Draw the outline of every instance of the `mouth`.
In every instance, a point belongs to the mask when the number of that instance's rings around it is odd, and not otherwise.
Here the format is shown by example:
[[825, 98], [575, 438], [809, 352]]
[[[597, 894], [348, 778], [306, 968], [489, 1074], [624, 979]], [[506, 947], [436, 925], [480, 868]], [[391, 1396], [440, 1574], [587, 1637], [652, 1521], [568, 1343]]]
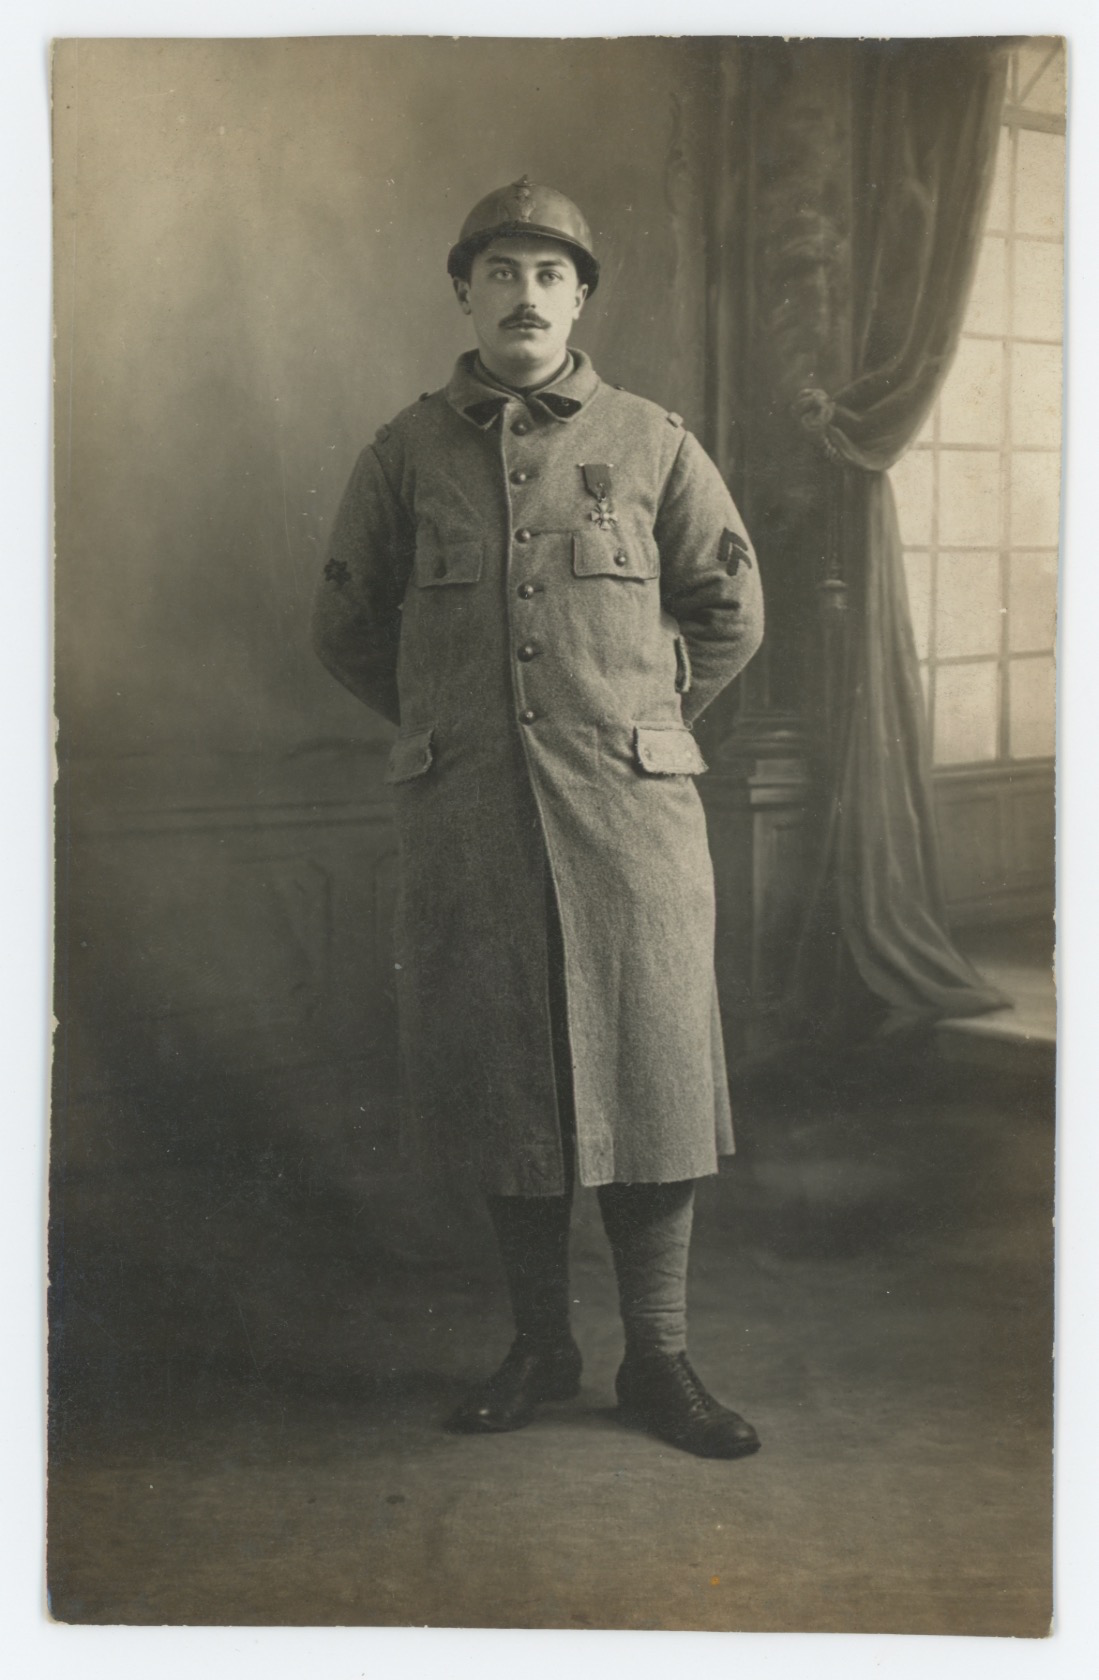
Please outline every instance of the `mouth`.
[[538, 318], [527, 317], [519, 319], [508, 319], [501, 323], [502, 330], [515, 331], [548, 330], [549, 324]]

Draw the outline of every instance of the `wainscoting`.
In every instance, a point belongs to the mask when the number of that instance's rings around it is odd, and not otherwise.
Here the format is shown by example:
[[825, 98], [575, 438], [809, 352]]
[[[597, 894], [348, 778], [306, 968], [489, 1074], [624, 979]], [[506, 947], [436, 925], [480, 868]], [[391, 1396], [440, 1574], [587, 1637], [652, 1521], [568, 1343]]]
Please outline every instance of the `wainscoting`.
[[[284, 755], [239, 754], [88, 759], [66, 765], [58, 792], [59, 911], [56, 1088], [58, 1107], [118, 1102], [127, 1091], [161, 1102], [198, 1086], [242, 1087], [295, 1129], [308, 1129], [311, 1149], [345, 1151], [349, 1123], [385, 1154], [396, 1134], [399, 1094], [391, 927], [397, 875], [389, 799], [382, 778], [385, 742], [324, 744]], [[761, 748], [727, 758], [702, 781], [719, 895], [718, 974], [727, 1028], [741, 1047], [781, 994], [812, 864], [805, 760], [796, 751]], [[1051, 912], [1054, 822], [1052, 765], [1037, 763], [938, 774], [936, 792], [949, 914], [959, 927]]]
[[[399, 1169], [400, 1086], [392, 938], [397, 869], [390, 800], [382, 778], [388, 741], [323, 743], [285, 754], [134, 755], [64, 762], [58, 796], [58, 1032], [55, 1065], [55, 1158], [68, 1186], [90, 1196], [97, 1180], [152, 1170], [153, 1160], [199, 1158], [237, 1143], [244, 1152], [266, 1149], [314, 1177], [364, 1185]], [[741, 1054], [780, 995], [797, 932], [810, 861], [805, 758], [797, 744], [769, 736], [714, 755], [714, 769], [702, 780], [718, 894], [718, 977], [730, 1053]]]
[[953, 926], [1052, 915], [1055, 842], [1054, 766], [1047, 760], [936, 772], [935, 793], [948, 911]]
[[243, 1108], [270, 1137], [308, 1137], [310, 1160], [324, 1172], [390, 1161], [396, 1134], [399, 1092], [391, 932], [397, 869], [381, 743], [324, 745], [281, 756], [252, 754], [85, 760], [63, 767], [58, 800], [58, 1031], [55, 1062], [55, 1146], [62, 1144], [67, 1172], [92, 1172], [144, 1157], [149, 1147], [187, 1149], [200, 1137], [208, 1148], [220, 1111], [231, 1128]]

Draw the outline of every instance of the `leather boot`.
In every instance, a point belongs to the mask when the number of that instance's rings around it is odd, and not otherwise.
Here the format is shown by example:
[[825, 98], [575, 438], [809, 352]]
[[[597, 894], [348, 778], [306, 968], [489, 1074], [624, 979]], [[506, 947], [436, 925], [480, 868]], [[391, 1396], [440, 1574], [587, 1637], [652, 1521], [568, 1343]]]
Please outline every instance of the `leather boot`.
[[553, 1344], [534, 1343], [521, 1336], [516, 1339], [499, 1369], [460, 1406], [447, 1422], [451, 1430], [470, 1433], [496, 1433], [519, 1429], [532, 1421], [538, 1403], [572, 1399], [579, 1392], [582, 1356], [573, 1338]]
[[761, 1444], [754, 1428], [740, 1416], [711, 1397], [683, 1352], [675, 1355], [651, 1355], [623, 1361], [616, 1378], [616, 1391], [621, 1411], [627, 1421], [638, 1423], [668, 1443], [699, 1456], [730, 1459], [755, 1453]]

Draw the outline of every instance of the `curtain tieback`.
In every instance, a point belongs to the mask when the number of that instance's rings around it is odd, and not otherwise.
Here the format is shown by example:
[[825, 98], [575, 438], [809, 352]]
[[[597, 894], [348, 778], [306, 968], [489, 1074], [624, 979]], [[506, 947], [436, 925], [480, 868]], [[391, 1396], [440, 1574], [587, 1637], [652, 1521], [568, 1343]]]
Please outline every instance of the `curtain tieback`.
[[791, 405], [791, 411], [804, 431], [813, 438], [827, 458], [835, 464], [844, 464], [845, 456], [833, 441], [829, 434], [835, 418], [836, 404], [826, 391], [817, 387], [804, 387], [798, 393]]

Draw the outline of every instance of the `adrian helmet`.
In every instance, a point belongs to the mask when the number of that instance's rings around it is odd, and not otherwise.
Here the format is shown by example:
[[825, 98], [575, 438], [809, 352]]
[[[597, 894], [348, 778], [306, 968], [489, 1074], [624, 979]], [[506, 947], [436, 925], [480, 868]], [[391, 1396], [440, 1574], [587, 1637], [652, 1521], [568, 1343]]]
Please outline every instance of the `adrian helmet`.
[[447, 270], [452, 277], [468, 280], [473, 257], [494, 239], [510, 235], [540, 235], [564, 243], [574, 260], [580, 280], [593, 293], [598, 283], [599, 264], [593, 253], [591, 232], [580, 210], [570, 199], [554, 189], [532, 183], [526, 174], [518, 180], [492, 192], [477, 203], [464, 222], [457, 242], [449, 252]]

